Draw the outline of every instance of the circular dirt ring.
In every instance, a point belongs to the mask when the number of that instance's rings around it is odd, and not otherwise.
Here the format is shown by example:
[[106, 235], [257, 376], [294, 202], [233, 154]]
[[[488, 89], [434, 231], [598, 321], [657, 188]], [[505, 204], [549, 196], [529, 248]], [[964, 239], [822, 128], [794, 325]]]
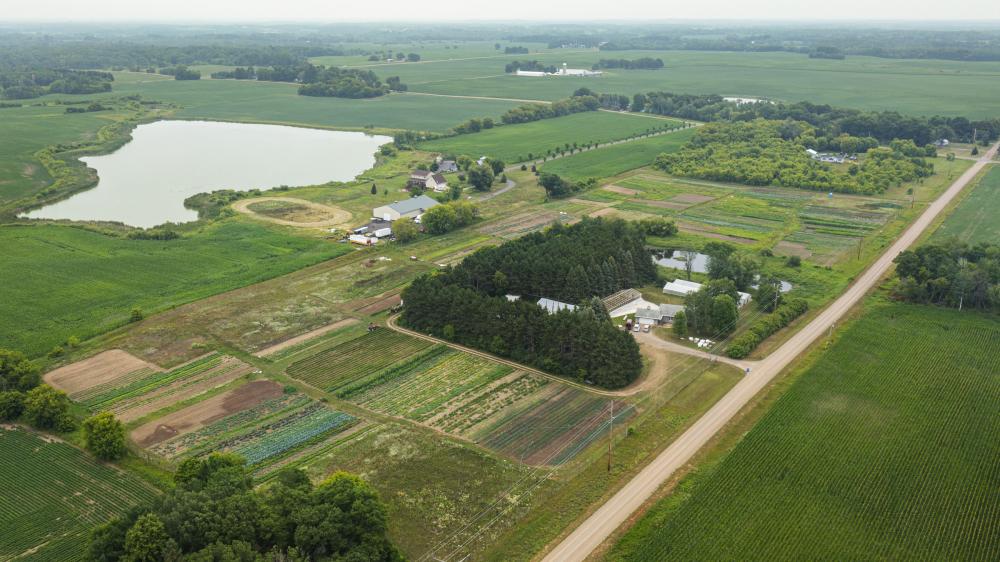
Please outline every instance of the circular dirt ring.
[[[305, 228], [325, 228], [343, 225], [351, 219], [352, 214], [346, 210], [298, 198], [288, 197], [259, 197], [240, 200], [232, 204], [233, 209], [256, 219], [281, 225]], [[251, 209], [251, 205], [266, 202], [281, 202], [295, 204], [323, 214], [327, 217], [321, 220], [301, 221], [287, 220], [259, 213]]]

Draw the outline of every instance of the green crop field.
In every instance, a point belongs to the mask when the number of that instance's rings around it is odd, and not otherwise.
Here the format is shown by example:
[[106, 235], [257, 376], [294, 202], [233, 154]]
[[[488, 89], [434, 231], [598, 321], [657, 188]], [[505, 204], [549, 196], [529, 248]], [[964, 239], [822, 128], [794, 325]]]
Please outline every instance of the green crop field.
[[553, 160], [542, 165], [541, 170], [576, 180], [588, 178], [608, 178], [638, 168], [651, 165], [659, 154], [678, 150], [689, 141], [695, 130], [693, 128], [597, 149]]
[[[1000, 74], [1000, 63], [902, 59], [850, 56], [844, 60], [810, 59], [805, 54], [775, 53], [672, 51], [619, 51], [575, 50], [567, 49], [548, 53], [481, 59], [457, 60], [415, 65], [399, 64], [385, 65], [375, 71], [385, 75], [399, 75], [412, 91], [460, 95], [552, 100], [567, 97], [577, 88], [586, 87], [598, 92], [628, 94], [655, 91], [701, 94], [710, 93], [741, 97], [767, 97], [790, 101], [808, 101], [870, 110], [889, 110], [918, 114], [936, 114], [982, 118], [1000, 114], [1000, 101], [990, 95], [992, 85]], [[537, 60], [545, 64], [561, 65], [565, 61], [570, 67], [589, 68], [603, 58], [635, 59], [641, 57], [661, 58], [666, 66], [660, 70], [607, 70], [601, 77], [554, 77], [536, 78], [505, 75], [504, 66], [512, 60]]]
[[667, 126], [680, 126], [680, 121], [650, 119], [646, 116], [598, 111], [581, 113], [522, 124], [502, 126], [472, 134], [461, 135], [425, 142], [420, 145], [421, 150], [468, 156], [475, 158], [483, 155], [498, 158], [508, 163], [530, 160], [529, 154], [536, 158], [550, 150], [565, 149], [565, 143], [580, 145], [605, 142], [622, 139]]
[[[147, 80], [124, 80], [116, 84], [112, 93], [92, 96], [96, 100], [103, 96], [139, 94], [145, 99], [174, 103], [181, 107], [174, 117], [190, 119], [210, 119], [243, 122], [282, 123], [340, 128], [361, 128], [369, 126], [384, 128], [400, 128], [442, 132], [473, 117], [497, 117], [520, 103], [511, 101], [453, 98], [402, 93], [364, 100], [299, 96], [295, 84], [222, 80], [179, 81], [151, 78]], [[66, 96], [45, 96], [45, 101]]]
[[1000, 168], [994, 165], [972, 189], [971, 193], [961, 202], [934, 233], [935, 240], [956, 237], [971, 244], [982, 242], [996, 243], [1000, 238]]
[[95, 461], [88, 455], [67, 444], [40, 438], [22, 429], [0, 427], [0, 483], [4, 491], [0, 498], [0, 559], [62, 560], [80, 560], [91, 528], [119, 515], [132, 506], [151, 501], [156, 496], [153, 490], [130, 475]]
[[1000, 418], [995, 411], [1000, 398], [1000, 325], [994, 317], [919, 306], [875, 301], [789, 389], [721, 462], [707, 466], [679, 486], [683, 493], [659, 502], [613, 551], [613, 560], [851, 559], [996, 560], [1000, 554], [996, 515], [1000, 505], [997, 464], [1000, 453]]
[[352, 383], [365, 376], [372, 375], [431, 346], [430, 342], [383, 328], [373, 333], [367, 333], [293, 363], [286, 369], [289, 375], [321, 389], [333, 391]]
[[174, 241], [130, 240], [78, 228], [48, 225], [0, 227], [0, 284], [4, 289], [4, 297], [0, 303], [0, 346], [23, 350], [31, 355], [42, 355], [71, 336], [85, 339], [128, 321], [131, 308], [138, 305], [146, 314], [279, 275], [351, 251], [345, 245], [294, 236], [248, 221], [228, 220], [214, 224]]

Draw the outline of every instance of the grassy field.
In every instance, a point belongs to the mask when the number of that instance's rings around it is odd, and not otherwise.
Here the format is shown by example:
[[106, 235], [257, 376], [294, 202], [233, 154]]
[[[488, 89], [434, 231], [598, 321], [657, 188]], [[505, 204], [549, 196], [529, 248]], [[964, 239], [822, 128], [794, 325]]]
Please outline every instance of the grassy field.
[[[974, 118], [988, 117], [1000, 113], [1000, 102], [990, 95], [991, 85], [1000, 74], [1000, 63], [896, 59], [851, 56], [844, 60], [809, 59], [804, 54], [677, 51], [623, 51], [605, 52], [585, 50], [480, 59], [447, 61], [418, 65], [395, 64], [382, 66], [377, 72], [387, 75], [399, 75], [412, 91], [452, 94], [552, 100], [568, 96], [577, 88], [586, 87], [599, 92], [629, 94], [660, 90], [683, 93], [714, 93], [730, 96], [761, 96], [790, 101], [809, 101], [863, 109], [900, 111], [904, 113], [958, 115]], [[611, 69], [599, 78], [567, 77], [532, 78], [504, 75], [504, 65], [512, 59], [533, 60], [556, 65], [566, 62], [572, 67], [588, 68], [602, 58], [636, 59], [640, 57], [662, 58], [666, 67], [656, 71]]]
[[475, 158], [483, 155], [498, 158], [508, 163], [530, 160], [529, 153], [535, 159], [549, 150], [564, 149], [565, 143], [578, 144], [602, 143], [629, 137], [646, 132], [652, 128], [680, 125], [679, 121], [656, 120], [641, 116], [607, 112], [585, 112], [558, 118], [548, 119], [522, 124], [497, 127], [477, 133], [456, 136], [422, 143], [419, 148], [429, 151], [468, 156]]
[[1000, 377], [996, 358], [1000, 352], [1000, 327], [994, 317], [912, 305], [874, 302], [791, 387], [722, 462], [682, 483], [683, 497], [668, 497], [656, 505], [612, 552], [611, 560], [716, 559], [912, 559], [989, 560], [1000, 555], [995, 515], [1000, 501], [996, 486], [1000, 423], [994, 407], [1000, 399]]
[[43, 354], [73, 335], [83, 340], [126, 322], [134, 305], [149, 313], [283, 274], [344, 253], [350, 248], [327, 241], [292, 236], [260, 224], [228, 219], [174, 241], [128, 240], [78, 228], [46, 225], [0, 227], [0, 244], [5, 250], [0, 257], [0, 283], [6, 296], [0, 304], [0, 347], [19, 349], [31, 355]]
[[955, 237], [971, 244], [982, 242], [996, 243], [1000, 238], [1000, 188], [1000, 167], [993, 166], [980, 180], [968, 195], [954, 210], [935, 232], [933, 238], [940, 240]]
[[119, 515], [132, 506], [151, 501], [156, 494], [153, 490], [130, 475], [95, 461], [88, 455], [65, 443], [41, 438], [22, 429], [0, 427], [0, 480], [4, 491], [0, 497], [0, 559], [47, 560], [81, 560], [90, 529]]
[[638, 168], [650, 165], [660, 153], [677, 151], [689, 141], [696, 129], [691, 128], [661, 135], [597, 149], [553, 160], [541, 166], [541, 170], [576, 180], [591, 178], [608, 178]]
[[3, 124], [4, 133], [0, 138], [0, 207], [9, 202], [30, 196], [46, 187], [52, 178], [33, 154], [39, 150], [52, 145], [92, 140], [103, 125], [126, 118], [127, 112], [114, 111], [66, 114], [64, 106], [25, 107], [0, 109], [0, 120]]
[[[135, 80], [117, 80], [113, 92], [103, 96], [140, 94], [145, 99], [173, 103], [180, 106], [174, 117], [192, 119], [196, 118], [244, 122], [279, 123], [338, 128], [400, 128], [442, 132], [473, 117], [495, 117], [520, 104], [512, 101], [464, 99], [406, 94], [394, 94], [372, 99], [359, 100], [302, 96], [296, 94], [296, 84], [219, 80], [179, 81], [147, 77], [144, 73]], [[66, 96], [46, 96], [43, 100], [58, 99]], [[115, 73], [120, 76], [130, 73]]]

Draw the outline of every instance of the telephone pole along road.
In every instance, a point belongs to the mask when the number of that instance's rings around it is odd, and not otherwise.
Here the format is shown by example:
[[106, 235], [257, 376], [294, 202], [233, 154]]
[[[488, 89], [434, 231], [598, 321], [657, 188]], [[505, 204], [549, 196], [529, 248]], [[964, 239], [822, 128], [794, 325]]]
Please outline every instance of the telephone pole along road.
[[675, 471], [684, 465], [762, 389], [778, 374], [848, 312], [888, 271], [897, 255], [914, 243], [940, 213], [991, 160], [1000, 145], [995, 145], [964, 173], [936, 200], [922, 214], [878, 260], [870, 267], [832, 304], [784, 344], [763, 360], [719, 401], [639, 473], [559, 544], [544, 558], [544, 562], [582, 562], [616, 530], [629, 516], [643, 505]]

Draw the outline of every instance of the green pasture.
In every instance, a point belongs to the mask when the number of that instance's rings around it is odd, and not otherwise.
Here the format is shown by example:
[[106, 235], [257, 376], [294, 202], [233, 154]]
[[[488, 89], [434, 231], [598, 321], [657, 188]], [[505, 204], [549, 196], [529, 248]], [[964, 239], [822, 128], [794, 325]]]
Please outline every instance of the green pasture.
[[644, 560], [905, 559], [989, 560], [1000, 556], [1000, 538], [993, 523], [998, 498], [995, 460], [1000, 453], [1000, 420], [994, 407], [1000, 399], [1000, 330], [995, 319], [974, 313], [876, 301], [800, 376], [746, 436], [720, 461], [700, 468], [678, 486], [678, 491], [657, 503], [613, 549], [610, 560]]
[[0, 286], [4, 286], [4, 297], [0, 303], [0, 347], [19, 349], [32, 356], [43, 355], [72, 335], [84, 340], [128, 321], [132, 307], [138, 306], [147, 314], [299, 269], [350, 251], [346, 245], [295, 236], [249, 221], [229, 220], [212, 224], [174, 241], [129, 240], [75, 227], [49, 225], [0, 227]]
[[66, 105], [33, 106], [0, 109], [0, 199], [0, 206], [15, 200], [28, 197], [45, 188], [52, 178], [33, 154], [39, 150], [51, 145], [91, 140], [102, 126], [125, 117], [120, 111], [109, 111], [69, 114], [65, 113]]
[[1000, 168], [994, 166], [971, 188], [971, 191], [934, 233], [933, 238], [940, 240], [955, 237], [971, 244], [982, 242], [996, 243], [1000, 238]]
[[463, 154], [475, 158], [483, 155], [498, 158], [508, 163], [524, 161], [529, 159], [528, 155], [537, 158], [548, 150], [565, 149], [565, 143], [583, 145], [593, 143], [602, 143], [626, 138], [666, 126], [680, 126], [680, 121], [652, 119], [641, 115], [597, 111], [580, 113], [562, 117], [521, 124], [500, 126], [476, 133], [455, 136], [421, 143], [420, 149], [428, 151], [459, 155]]
[[552, 160], [542, 165], [541, 170], [575, 180], [590, 178], [608, 178], [638, 168], [650, 165], [660, 153], [678, 151], [691, 137], [695, 132], [693, 128], [588, 151]]

